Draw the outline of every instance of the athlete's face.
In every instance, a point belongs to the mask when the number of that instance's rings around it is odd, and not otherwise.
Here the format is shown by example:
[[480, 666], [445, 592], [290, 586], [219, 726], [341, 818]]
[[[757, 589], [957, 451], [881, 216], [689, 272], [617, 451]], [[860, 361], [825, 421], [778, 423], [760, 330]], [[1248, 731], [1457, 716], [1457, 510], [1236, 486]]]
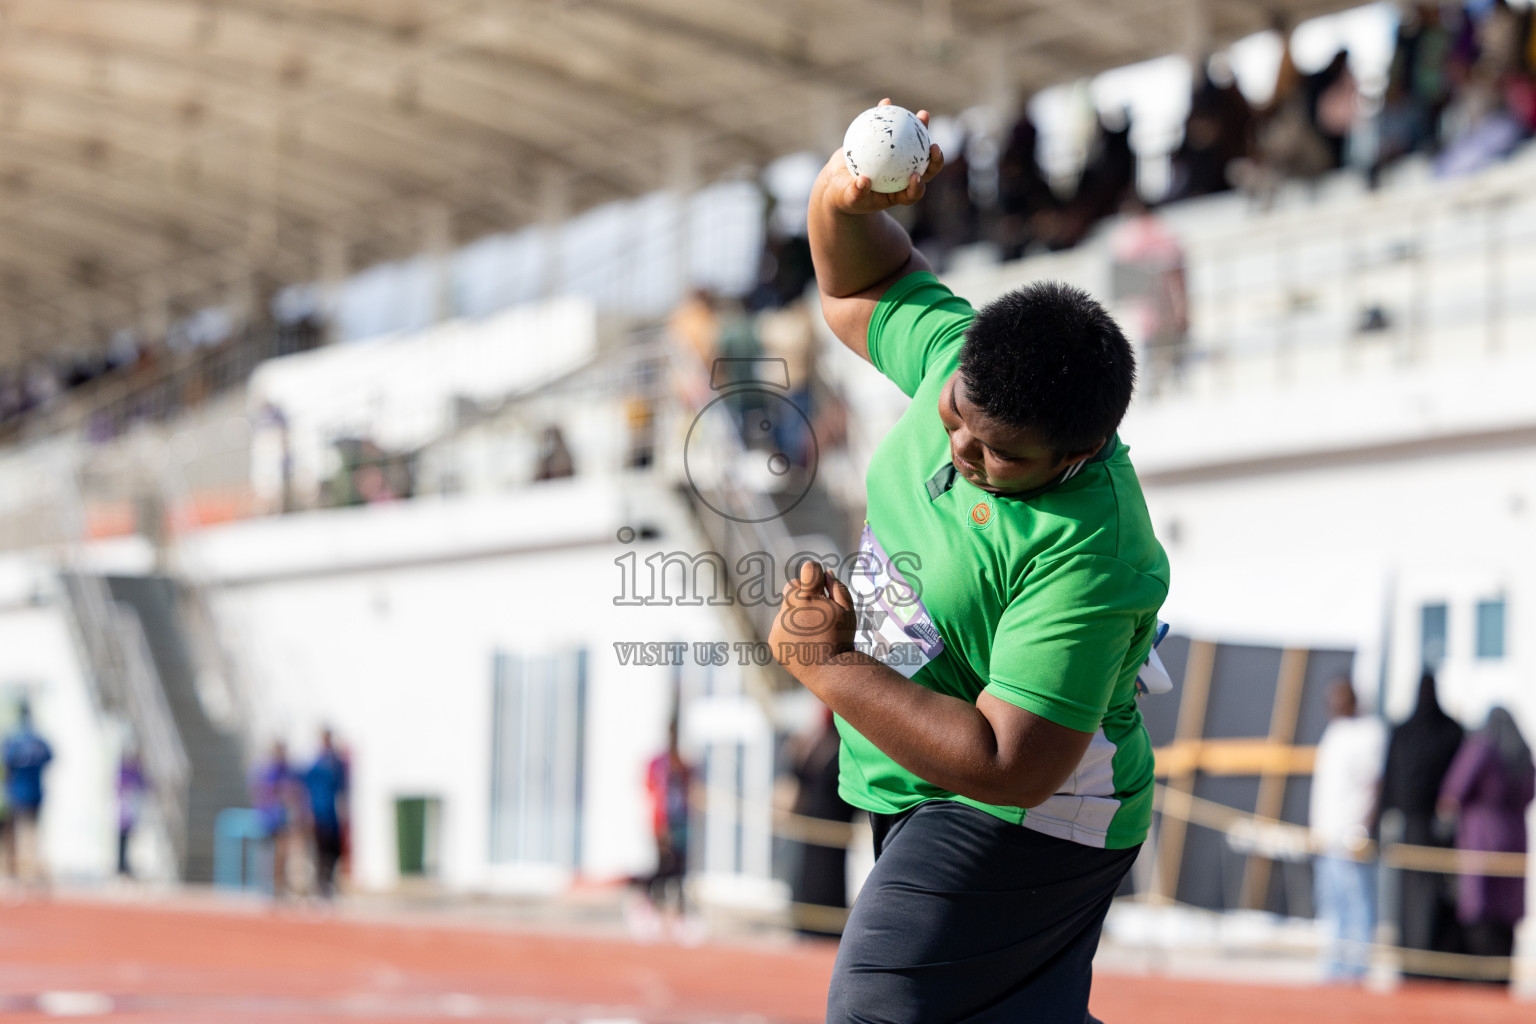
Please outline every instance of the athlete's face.
[[1091, 452], [1060, 457], [1030, 429], [1012, 426], [986, 416], [967, 398], [962, 377], [957, 373], [952, 374], [939, 396], [938, 412], [949, 436], [952, 460], [959, 474], [982, 490], [1003, 495], [1028, 491], [1047, 485], [1070, 465], [1091, 456]]

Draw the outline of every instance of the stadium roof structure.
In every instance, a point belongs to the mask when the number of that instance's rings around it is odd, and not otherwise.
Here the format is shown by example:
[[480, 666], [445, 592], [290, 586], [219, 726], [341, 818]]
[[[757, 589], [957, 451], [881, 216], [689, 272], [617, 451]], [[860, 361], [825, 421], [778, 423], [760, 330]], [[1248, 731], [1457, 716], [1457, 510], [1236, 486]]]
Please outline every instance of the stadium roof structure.
[[0, 0], [0, 366], [49, 349], [98, 346], [114, 328], [131, 326], [152, 337], [174, 316], [293, 282], [338, 277], [350, 268], [573, 212], [611, 198], [709, 180], [798, 149], [834, 145], [850, 116], [883, 94], [942, 113], [1169, 52], [1198, 52], [1266, 27], [1275, 9], [1296, 20], [1349, 6], [1336, 0], [840, 0], [153, 0]]

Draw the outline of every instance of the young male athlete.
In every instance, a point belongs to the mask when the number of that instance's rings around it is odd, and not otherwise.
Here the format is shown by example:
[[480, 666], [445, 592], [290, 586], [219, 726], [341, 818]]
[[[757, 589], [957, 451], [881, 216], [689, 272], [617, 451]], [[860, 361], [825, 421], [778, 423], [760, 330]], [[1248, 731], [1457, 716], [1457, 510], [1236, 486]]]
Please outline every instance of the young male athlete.
[[770, 640], [788, 669], [835, 712], [843, 741], [840, 789], [845, 800], [871, 813], [878, 857], [844, 931], [829, 995], [828, 1022], [1082, 1024], [1088, 1017], [1091, 963], [1109, 901], [1148, 833], [1154, 762], [1134, 696], [1136, 674], [1149, 652], [1168, 584], [1168, 562], [1152, 530], [1135, 473], [1115, 431], [1131, 399], [1135, 361], [1126, 340], [1106, 312], [1083, 292], [1059, 284], [1032, 284], [977, 310], [939, 283], [886, 208], [917, 202], [943, 160], [936, 146], [927, 174], [896, 195], [877, 194], [834, 154], [816, 182], [809, 208], [810, 238], [826, 321], [842, 340], [914, 399], [872, 458], [867, 477], [868, 523], [846, 585], [810, 562], [789, 586]]

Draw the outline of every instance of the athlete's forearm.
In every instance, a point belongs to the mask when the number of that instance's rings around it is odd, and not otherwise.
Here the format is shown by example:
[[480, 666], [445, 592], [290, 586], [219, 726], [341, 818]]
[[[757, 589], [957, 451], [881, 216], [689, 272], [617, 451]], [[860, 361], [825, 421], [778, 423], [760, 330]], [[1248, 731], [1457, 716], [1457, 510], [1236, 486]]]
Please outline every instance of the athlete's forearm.
[[792, 672], [824, 703], [897, 763], [935, 786], [988, 804], [1027, 807], [1043, 802], [1057, 787], [1045, 771], [1035, 772], [1002, 749], [992, 723], [975, 704], [927, 689], [861, 652], [845, 652], [817, 665], [793, 665]]
[[850, 213], [839, 210], [828, 194], [829, 168], [824, 168], [814, 185], [808, 208], [808, 236], [819, 289], [826, 295], [842, 298], [865, 291], [901, 270], [913, 255], [913, 246], [905, 230], [887, 212]]

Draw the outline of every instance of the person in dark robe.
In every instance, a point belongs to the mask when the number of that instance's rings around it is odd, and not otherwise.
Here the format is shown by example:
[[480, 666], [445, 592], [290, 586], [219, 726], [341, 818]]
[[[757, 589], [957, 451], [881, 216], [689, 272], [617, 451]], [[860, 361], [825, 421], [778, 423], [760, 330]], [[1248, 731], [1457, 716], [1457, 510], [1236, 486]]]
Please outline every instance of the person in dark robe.
[[1236, 84], [1224, 59], [1219, 61], [1214, 59], [1199, 69], [1181, 144], [1171, 156], [1171, 180], [1168, 199], [1175, 200], [1222, 192], [1233, 186], [1228, 170], [1233, 162], [1248, 157], [1250, 148], [1253, 118], [1252, 109]]
[[1348, 137], [1351, 129], [1358, 88], [1349, 66], [1349, 52], [1341, 48], [1327, 66], [1317, 72], [1303, 76], [1301, 86], [1310, 123], [1325, 144], [1328, 161], [1327, 171], [1344, 166]]
[[[846, 823], [852, 821], [854, 810], [838, 793], [840, 738], [832, 720], [832, 712], [826, 710], [819, 730], [797, 751], [793, 769], [798, 786], [792, 810], [794, 814], [809, 818]], [[792, 886], [792, 899], [797, 904], [819, 907], [844, 908], [848, 906], [846, 884], [846, 847], [807, 842], [802, 844], [801, 856]], [[805, 920], [797, 924], [797, 931], [807, 936], [836, 936], [838, 931], [825, 927], [819, 921]]]
[[995, 231], [1004, 260], [1012, 260], [1022, 256], [1032, 247], [1048, 238], [1053, 230], [1051, 225], [1059, 205], [1037, 156], [1038, 130], [1026, 112], [1021, 114], [1010, 133], [998, 162], [998, 220]]
[[1070, 248], [1081, 242], [1100, 221], [1119, 210], [1126, 196], [1135, 189], [1136, 160], [1130, 141], [1132, 128], [1129, 108], [1107, 116], [1099, 115], [1095, 135], [1089, 147], [1088, 156], [1072, 200], [1067, 203], [1056, 222], [1056, 232], [1048, 245], [1054, 250]]
[[[1463, 741], [1464, 729], [1440, 708], [1434, 674], [1427, 671], [1421, 676], [1417, 704], [1410, 717], [1394, 728], [1389, 736], [1380, 807], [1383, 818], [1394, 812], [1400, 816], [1399, 842], [1424, 846], [1450, 846], [1450, 835], [1437, 827], [1436, 805], [1444, 778]], [[1404, 948], [1448, 952], [1459, 948], [1449, 877], [1438, 873], [1403, 871], [1400, 875], [1399, 921], [1400, 943]]]
[[[1466, 739], [1453, 761], [1441, 789], [1440, 813], [1457, 818], [1456, 843], [1457, 850], [1523, 853], [1527, 851], [1526, 809], [1536, 794], [1536, 771], [1529, 748], [1509, 711], [1499, 706], [1490, 711], [1485, 727]], [[1466, 949], [1474, 955], [1505, 957], [1512, 956], [1515, 927], [1524, 915], [1525, 879], [1520, 877], [1466, 874], [1460, 875], [1457, 914], [1466, 931]]]
[[970, 190], [970, 169], [966, 154], [967, 143], [963, 138], [955, 148], [955, 156], [946, 158], [944, 167], [928, 186], [924, 203], [916, 207], [911, 232], [913, 243], [938, 266], [947, 266], [951, 252], [977, 240], [979, 228], [979, 210]]

